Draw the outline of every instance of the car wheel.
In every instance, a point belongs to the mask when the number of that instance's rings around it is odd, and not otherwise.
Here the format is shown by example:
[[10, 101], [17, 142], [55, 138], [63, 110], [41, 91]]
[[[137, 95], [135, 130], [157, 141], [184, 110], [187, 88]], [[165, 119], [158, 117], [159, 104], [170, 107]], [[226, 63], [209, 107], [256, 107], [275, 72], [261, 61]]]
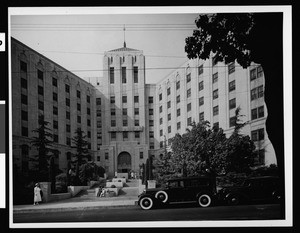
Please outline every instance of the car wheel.
[[159, 191], [155, 194], [155, 198], [164, 203], [166, 203], [168, 199], [168, 194], [164, 191]]
[[152, 208], [153, 206], [153, 202], [152, 198], [148, 197], [143, 197], [140, 201], [140, 207], [145, 210], [148, 210]]
[[211, 195], [205, 194], [201, 194], [198, 199], [198, 204], [202, 207], [207, 207], [211, 205], [212, 200], [210, 196]]
[[227, 201], [229, 205], [238, 205], [240, 203], [240, 199], [239, 196], [235, 195], [232, 195], [228, 197]]

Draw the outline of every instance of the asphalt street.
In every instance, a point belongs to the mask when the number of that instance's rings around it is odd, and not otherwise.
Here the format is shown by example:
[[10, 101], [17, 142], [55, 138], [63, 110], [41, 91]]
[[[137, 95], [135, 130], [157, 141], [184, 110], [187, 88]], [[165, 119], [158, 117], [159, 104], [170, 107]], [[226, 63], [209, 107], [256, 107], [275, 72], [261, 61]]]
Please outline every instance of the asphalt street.
[[263, 205], [251, 205], [229, 206], [215, 206], [207, 208], [202, 208], [192, 205], [173, 205], [166, 208], [158, 208], [150, 210], [143, 210], [138, 206], [133, 206], [109, 208], [82, 208], [74, 210], [69, 210], [54, 212], [56, 211], [48, 211], [35, 213], [34, 211], [23, 213], [13, 213], [13, 223], [39, 223], [84, 222], [114, 222], [159, 221], [192, 221], [215, 220], [275, 220], [280, 218], [280, 204], [265, 204]]

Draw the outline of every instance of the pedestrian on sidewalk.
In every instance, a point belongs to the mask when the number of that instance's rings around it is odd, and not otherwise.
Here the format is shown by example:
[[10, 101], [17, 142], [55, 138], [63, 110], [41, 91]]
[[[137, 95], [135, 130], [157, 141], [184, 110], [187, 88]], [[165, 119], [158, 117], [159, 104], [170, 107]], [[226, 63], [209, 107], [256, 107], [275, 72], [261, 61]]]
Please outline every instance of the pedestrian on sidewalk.
[[38, 183], [35, 184], [34, 193], [34, 204], [32, 205], [39, 205], [39, 202], [43, 201], [42, 200], [41, 195], [41, 191], [42, 191], [40, 187], [40, 184]]

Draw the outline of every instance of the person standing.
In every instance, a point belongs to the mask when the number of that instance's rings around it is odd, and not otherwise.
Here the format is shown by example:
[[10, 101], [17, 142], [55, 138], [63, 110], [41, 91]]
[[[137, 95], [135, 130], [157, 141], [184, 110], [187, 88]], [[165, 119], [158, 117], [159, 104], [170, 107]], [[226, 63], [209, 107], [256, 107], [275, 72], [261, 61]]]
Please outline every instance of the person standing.
[[34, 193], [34, 204], [32, 205], [39, 205], [39, 201], [40, 202], [42, 201], [41, 194], [41, 189], [39, 183], [37, 183], [35, 184]]

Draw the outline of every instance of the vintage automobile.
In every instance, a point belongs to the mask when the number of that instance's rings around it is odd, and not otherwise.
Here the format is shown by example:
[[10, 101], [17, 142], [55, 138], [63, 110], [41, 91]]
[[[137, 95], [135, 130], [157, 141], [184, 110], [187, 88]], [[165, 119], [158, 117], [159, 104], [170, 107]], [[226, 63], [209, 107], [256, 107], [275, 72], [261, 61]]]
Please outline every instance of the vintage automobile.
[[222, 203], [226, 203], [230, 205], [237, 205], [243, 203], [248, 203], [256, 201], [279, 201], [281, 197], [279, 187], [279, 178], [275, 176], [263, 176], [261, 177], [256, 177], [248, 178], [243, 181], [242, 185], [225, 188], [221, 189], [218, 193], [218, 198]]
[[214, 198], [216, 194], [216, 186], [215, 177], [205, 175], [197, 177], [192, 177], [176, 178], [168, 180], [165, 186], [161, 188], [146, 189], [143, 193], [139, 195], [138, 204], [142, 209], [147, 210], [159, 205], [165, 205], [175, 203], [189, 203], [193, 202], [197, 203], [202, 207], [206, 207], [210, 206], [213, 202]]

